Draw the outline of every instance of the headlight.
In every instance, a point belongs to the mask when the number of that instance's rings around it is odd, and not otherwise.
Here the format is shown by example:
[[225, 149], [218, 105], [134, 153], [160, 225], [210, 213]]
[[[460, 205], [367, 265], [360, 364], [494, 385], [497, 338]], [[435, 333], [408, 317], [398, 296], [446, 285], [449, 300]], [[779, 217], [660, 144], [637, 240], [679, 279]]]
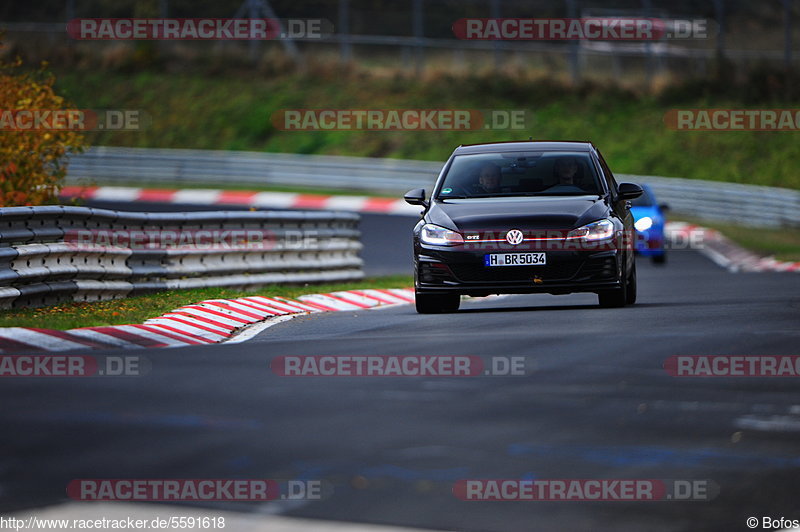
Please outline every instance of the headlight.
[[583, 226], [573, 230], [568, 233], [567, 238], [579, 238], [584, 241], [595, 241], [607, 239], [612, 237], [614, 233], [614, 223], [607, 219], [603, 219]]
[[650, 228], [653, 224], [652, 218], [648, 217], [643, 217], [634, 223], [635, 228], [640, 231], [645, 231]]
[[447, 229], [443, 227], [431, 224], [425, 224], [422, 228], [420, 234], [420, 238], [423, 243], [433, 245], [443, 245], [447, 246], [454, 245], [463, 244], [464, 242], [462, 235], [458, 232]]

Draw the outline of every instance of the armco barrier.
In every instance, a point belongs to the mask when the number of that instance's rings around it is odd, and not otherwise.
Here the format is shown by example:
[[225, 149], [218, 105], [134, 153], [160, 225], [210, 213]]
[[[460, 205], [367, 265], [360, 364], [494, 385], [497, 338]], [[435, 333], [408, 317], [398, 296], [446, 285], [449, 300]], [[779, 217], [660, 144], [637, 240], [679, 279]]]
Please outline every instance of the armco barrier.
[[[280, 283], [333, 282], [363, 278], [362, 261], [358, 255], [360, 248], [359, 215], [354, 213], [322, 211], [244, 211], [141, 213], [68, 206], [0, 207], [0, 308], [39, 306], [65, 301], [94, 301], [163, 290], [218, 286], [241, 288]], [[200, 245], [199, 235], [216, 235], [217, 240]], [[131, 235], [165, 238], [149, 242], [134, 240]], [[257, 235], [260, 240], [249, 242], [239, 236]]]
[[[436, 162], [369, 158], [225, 151], [96, 147], [71, 159], [68, 182], [93, 184], [154, 183], [179, 188], [183, 185], [218, 185], [222, 184], [299, 186], [387, 192], [399, 195], [410, 189], [420, 187], [430, 191], [443, 164]], [[800, 191], [779, 188], [700, 180], [617, 174], [617, 182], [627, 181], [651, 184], [659, 201], [668, 203], [674, 211], [689, 214], [700, 219], [730, 221], [752, 226], [769, 227], [800, 227]]]
[[617, 181], [651, 184], [659, 202], [669, 204], [674, 211], [690, 215], [699, 219], [729, 221], [752, 227], [789, 227], [800, 228], [800, 191], [782, 188], [665, 177], [630, 175], [616, 175]]
[[95, 147], [82, 154], [71, 157], [68, 178], [70, 183], [92, 181], [106, 184], [123, 183], [168, 183], [174, 185], [244, 184], [249, 185], [285, 185], [383, 191], [397, 193], [419, 186], [428, 186], [435, 181], [442, 163], [393, 159], [306, 155], [233, 151]]

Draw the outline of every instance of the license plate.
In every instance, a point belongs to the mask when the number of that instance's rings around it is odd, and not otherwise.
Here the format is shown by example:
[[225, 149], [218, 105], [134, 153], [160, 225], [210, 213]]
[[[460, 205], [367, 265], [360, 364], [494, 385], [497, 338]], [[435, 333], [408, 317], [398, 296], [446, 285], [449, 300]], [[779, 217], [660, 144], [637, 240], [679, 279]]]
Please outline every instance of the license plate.
[[489, 267], [498, 266], [521, 266], [546, 265], [546, 253], [506, 253], [504, 254], [486, 254], [484, 258], [485, 262], [485, 266]]

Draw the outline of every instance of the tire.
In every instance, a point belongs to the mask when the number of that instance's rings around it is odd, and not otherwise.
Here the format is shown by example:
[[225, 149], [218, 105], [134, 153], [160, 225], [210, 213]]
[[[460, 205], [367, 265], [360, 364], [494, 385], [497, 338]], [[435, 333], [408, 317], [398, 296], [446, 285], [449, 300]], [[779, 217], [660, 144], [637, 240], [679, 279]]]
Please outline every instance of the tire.
[[619, 288], [598, 292], [598, 297], [599, 305], [604, 308], [617, 308], [624, 307], [628, 301], [628, 296], [627, 294], [630, 283], [630, 276], [627, 277], [623, 285]]
[[634, 262], [634, 265], [632, 271], [628, 279], [626, 289], [626, 299], [625, 301], [626, 305], [631, 305], [635, 304], [637, 297], [637, 282], [636, 267]]
[[651, 258], [653, 264], [662, 265], [666, 263], [666, 252], [661, 253], [663, 254], [657, 255], [653, 255]]
[[456, 312], [460, 305], [460, 296], [457, 294], [423, 294], [415, 293], [415, 301], [416, 311], [420, 314], [435, 314]]

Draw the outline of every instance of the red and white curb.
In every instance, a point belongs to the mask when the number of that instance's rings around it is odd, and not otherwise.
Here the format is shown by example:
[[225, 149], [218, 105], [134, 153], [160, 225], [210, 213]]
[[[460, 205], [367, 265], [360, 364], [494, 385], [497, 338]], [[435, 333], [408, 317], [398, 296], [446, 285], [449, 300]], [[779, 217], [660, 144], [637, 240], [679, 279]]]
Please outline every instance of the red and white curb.
[[231, 206], [245, 206], [257, 208], [343, 210], [357, 212], [364, 212], [416, 216], [420, 214], [420, 207], [407, 204], [403, 199], [382, 197], [335, 195], [322, 195], [280, 192], [266, 192], [210, 189], [154, 189], [110, 186], [92, 187], [66, 186], [62, 188], [59, 194], [62, 199], [77, 198], [100, 200], [155, 202], [179, 204]]
[[178, 308], [158, 317], [149, 319], [142, 324], [89, 327], [62, 331], [49, 329], [16, 327], [0, 328], [0, 353], [7, 354], [62, 351], [75, 349], [142, 348], [160, 348], [219, 343], [231, 339], [238, 341], [249, 338], [252, 334], [242, 339], [234, 338], [246, 327], [267, 320], [270, 326], [276, 324], [271, 318], [286, 318], [302, 314], [337, 311], [348, 311], [370, 309], [414, 302], [414, 289], [365, 289], [303, 295], [295, 299], [276, 297], [253, 296], [229, 300], [223, 299], [208, 300]]
[[682, 222], [667, 222], [665, 229], [668, 240], [686, 242], [720, 266], [732, 272], [764, 272], [768, 271], [791, 272], [800, 272], [800, 262], [779, 261], [771, 257], [762, 257], [737, 245], [718, 231], [700, 226]]

